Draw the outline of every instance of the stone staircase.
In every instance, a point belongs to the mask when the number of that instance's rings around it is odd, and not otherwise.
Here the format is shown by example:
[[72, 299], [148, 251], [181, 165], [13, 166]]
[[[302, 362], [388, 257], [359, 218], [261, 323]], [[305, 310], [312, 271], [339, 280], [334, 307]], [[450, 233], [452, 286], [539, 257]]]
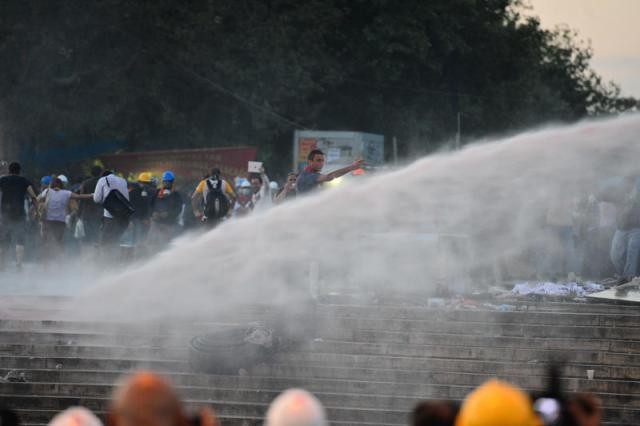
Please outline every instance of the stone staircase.
[[[544, 390], [549, 359], [566, 359], [562, 383], [567, 392], [595, 392], [605, 405], [605, 425], [628, 425], [640, 423], [640, 314], [638, 307], [589, 303], [523, 303], [511, 312], [375, 305], [320, 305], [317, 309], [317, 338], [290, 352], [277, 354], [270, 363], [258, 365], [241, 375], [209, 375], [193, 372], [188, 361], [188, 342], [194, 334], [210, 330], [213, 325], [202, 321], [167, 328], [161, 325], [152, 328], [116, 323], [105, 324], [48, 320], [54, 311], [41, 302], [39, 310], [32, 308], [34, 302], [21, 299], [0, 309], [0, 377], [12, 370], [24, 372], [27, 383], [0, 383], [0, 405], [17, 410], [25, 424], [46, 424], [56, 412], [73, 405], [83, 405], [100, 413], [104, 411], [114, 384], [123, 374], [141, 367], [167, 375], [190, 406], [212, 405], [226, 426], [260, 424], [269, 402], [282, 390], [292, 386], [303, 387], [313, 392], [327, 407], [333, 425], [390, 425], [407, 424], [409, 411], [416, 402], [425, 399], [446, 399], [461, 400], [475, 387], [494, 375], [509, 380], [530, 391]], [[587, 369], [596, 371], [593, 380], [587, 380]], [[231, 325], [215, 323], [216, 328]]]

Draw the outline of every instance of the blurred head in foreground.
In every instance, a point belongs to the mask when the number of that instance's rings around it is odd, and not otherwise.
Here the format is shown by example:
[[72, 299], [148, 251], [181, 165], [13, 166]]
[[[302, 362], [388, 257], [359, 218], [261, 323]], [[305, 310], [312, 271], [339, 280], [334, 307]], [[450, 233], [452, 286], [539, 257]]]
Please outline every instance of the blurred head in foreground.
[[108, 426], [185, 426], [189, 424], [179, 399], [167, 381], [157, 375], [147, 372], [139, 372], [130, 377], [115, 391], [107, 419]]
[[92, 412], [85, 408], [81, 407], [71, 407], [61, 412], [54, 417], [48, 425], [49, 426], [102, 426], [101, 422]]
[[265, 426], [324, 426], [328, 425], [324, 408], [318, 399], [314, 397], [311, 393], [301, 389], [290, 389], [278, 396], [271, 404], [266, 415]]
[[519, 389], [507, 383], [493, 379], [486, 382], [468, 395], [462, 405], [456, 420], [455, 426], [542, 426], [541, 420], [535, 415], [530, 398]]

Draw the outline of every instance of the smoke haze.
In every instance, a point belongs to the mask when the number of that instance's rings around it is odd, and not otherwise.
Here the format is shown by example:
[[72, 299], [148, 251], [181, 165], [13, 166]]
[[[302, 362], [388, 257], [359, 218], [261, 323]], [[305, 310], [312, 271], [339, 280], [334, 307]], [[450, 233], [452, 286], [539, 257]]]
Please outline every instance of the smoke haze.
[[145, 263], [115, 275], [103, 274], [96, 285], [80, 294], [73, 304], [79, 316], [94, 320], [136, 320], [232, 313], [241, 304], [270, 303], [283, 307], [296, 305], [307, 293], [310, 281], [326, 291], [334, 287], [380, 293], [429, 293], [438, 285], [446, 285], [458, 291], [479, 284], [480, 277], [499, 263], [522, 264], [518, 274], [531, 275], [535, 253], [540, 251], [541, 224], [548, 211], [596, 192], [604, 180], [616, 176], [636, 175], [640, 148], [640, 116], [633, 115], [620, 118], [538, 130], [499, 140], [468, 146], [460, 151], [427, 157], [396, 171], [349, 180], [340, 186], [272, 209], [265, 213], [229, 222], [205, 235], [182, 237], [171, 248]]

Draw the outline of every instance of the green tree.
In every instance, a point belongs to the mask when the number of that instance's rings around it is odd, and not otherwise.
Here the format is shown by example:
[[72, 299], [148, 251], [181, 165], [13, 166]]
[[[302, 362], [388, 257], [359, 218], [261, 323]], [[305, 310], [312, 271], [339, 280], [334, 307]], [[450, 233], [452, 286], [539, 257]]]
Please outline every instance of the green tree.
[[120, 0], [28, 2], [10, 0], [0, 3], [0, 119], [4, 140], [42, 150], [58, 145], [77, 146], [104, 139], [124, 139], [129, 150], [246, 144], [259, 146], [261, 157], [282, 170], [290, 164], [291, 134], [295, 128], [346, 129], [397, 135], [404, 153], [426, 152], [451, 139], [456, 131], [456, 115], [462, 111], [465, 135], [470, 138], [511, 131], [547, 121], [574, 121], [590, 115], [610, 114], [638, 107], [638, 100], [621, 97], [618, 87], [601, 79], [590, 67], [591, 52], [570, 29], [544, 30], [537, 19], [525, 16], [519, 0], [311, 0], [304, 2], [292, 0], [194, 0], [186, 3], [167, 0]]

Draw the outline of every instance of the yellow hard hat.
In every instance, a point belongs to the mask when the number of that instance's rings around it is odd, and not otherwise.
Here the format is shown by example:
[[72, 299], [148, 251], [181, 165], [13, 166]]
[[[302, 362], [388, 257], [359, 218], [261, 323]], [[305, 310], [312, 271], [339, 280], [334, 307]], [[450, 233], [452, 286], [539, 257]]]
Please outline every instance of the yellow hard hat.
[[496, 379], [492, 379], [486, 382], [468, 395], [464, 402], [456, 419], [455, 426], [543, 426], [541, 421], [534, 412], [531, 401], [526, 394], [516, 387]]
[[138, 181], [141, 182], [147, 183], [151, 182], [152, 178], [152, 174], [148, 172], [143, 172], [138, 175]]

